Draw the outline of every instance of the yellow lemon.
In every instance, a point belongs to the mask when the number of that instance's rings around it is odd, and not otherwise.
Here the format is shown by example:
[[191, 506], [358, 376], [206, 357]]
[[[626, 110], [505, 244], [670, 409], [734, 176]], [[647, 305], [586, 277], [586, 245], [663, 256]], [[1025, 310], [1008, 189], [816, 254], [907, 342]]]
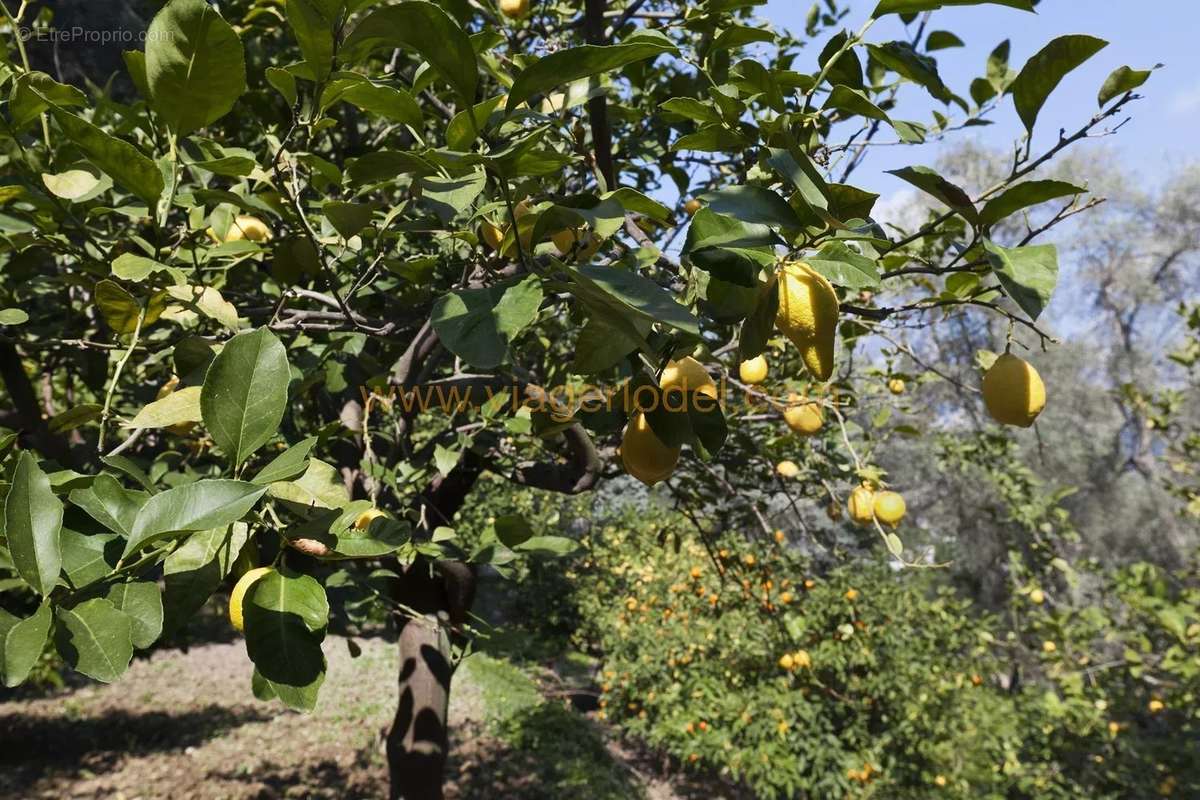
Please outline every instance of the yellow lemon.
[[742, 382], [752, 385], [758, 384], [762, 382], [766, 379], [768, 371], [768, 364], [763, 354], [756, 357], [742, 362], [739, 366], [739, 376]]
[[667, 446], [654, 433], [642, 412], [637, 412], [627, 426], [622, 439], [621, 452], [622, 463], [627, 473], [649, 486], [669, 478], [675, 469], [679, 459], [681, 448]]
[[528, 13], [530, 5], [529, 0], [500, 0], [499, 4], [499, 8], [502, 14], [511, 19], [518, 19], [522, 18]]
[[1152, 713], [1157, 713], [1165, 709], [1165, 705], [1160, 699], [1152, 699], [1148, 704], [1148, 710]]
[[566, 229], [553, 234], [550, 238], [562, 256], [571, 256], [580, 262], [589, 262], [599, 249], [602, 243], [598, 236], [589, 231], [581, 229]]
[[906, 504], [903, 498], [899, 493], [892, 491], [884, 491], [876, 494], [873, 503], [874, 516], [883, 524], [894, 527], [902, 520], [906, 512]]
[[798, 466], [793, 462], [789, 460], [785, 460], [778, 463], [776, 467], [777, 474], [784, 478], [794, 478], [799, 474], [800, 470]]
[[782, 669], [791, 670], [795, 664], [791, 654], [785, 654], [778, 659], [778, 664]]
[[989, 413], [998, 423], [1029, 428], [1044, 408], [1046, 400], [1045, 387], [1038, 372], [1031, 364], [1012, 354], [1007, 353], [998, 357], [982, 380], [982, 391], [985, 405]]
[[890, 392], [894, 395], [900, 395], [904, 393], [906, 388], [905, 381], [899, 378], [894, 378], [889, 380], [887, 385]]
[[786, 540], [786, 533], [782, 530], [776, 530], [773, 535], [776, 542], [779, 543], [784, 543]]
[[688, 393], [698, 392], [715, 400], [718, 396], [717, 387], [708, 373], [698, 361], [690, 356], [682, 359], [670, 361], [664, 370], [660, 382], [660, 388], [664, 390], [678, 389]]
[[694, 216], [702, 207], [700, 201], [694, 198], [690, 198], [684, 205], [684, 211], [690, 216]]
[[845, 592], [844, 596], [847, 600], [852, 602], [856, 600], [859, 596], [859, 592], [855, 589], [851, 588]]
[[274, 571], [272, 567], [259, 567], [248, 571], [237, 581], [230, 595], [229, 608], [229, 619], [234, 628], [240, 632], [244, 631], [243, 603], [246, 594], [254, 583], [268, 574]]
[[779, 306], [775, 325], [800, 351], [802, 359], [812, 376], [821, 381], [827, 381], [833, 373], [836, 330], [839, 317], [839, 305], [835, 291], [827, 279], [802, 262], [794, 262], [785, 265], [779, 276]]
[[261, 219], [247, 215], [239, 215], [232, 221], [223, 239], [219, 236], [213, 228], [208, 228], [206, 232], [215, 242], [220, 243], [244, 240], [259, 242], [268, 241], [272, 236], [271, 231]]
[[480, 238], [494, 251], [499, 251], [503, 243], [506, 232], [506, 228], [497, 225], [490, 220], [485, 219], [481, 225], [480, 230]]
[[1045, 653], [1052, 653], [1056, 652], [1057, 648], [1056, 643], [1052, 641], [1048, 640], [1043, 642], [1042, 648]]
[[794, 394], [789, 397], [790, 405], [784, 410], [784, 418], [786, 423], [791, 430], [805, 436], [815, 435], [823, 427], [824, 415], [821, 406], [815, 402]]
[[386, 517], [386, 514], [378, 508], [370, 508], [359, 514], [355, 520], [354, 527], [357, 530], [365, 530], [370, 527], [372, 521], [378, 518]]
[[866, 486], [858, 486], [851, 493], [847, 505], [847, 510], [851, 520], [860, 525], [870, 525], [874, 518], [874, 492]]
[[1030, 600], [1035, 604], [1040, 605], [1045, 602], [1045, 593], [1039, 588], [1032, 590], [1029, 596]]
[[810, 668], [812, 663], [811, 658], [808, 652], [804, 650], [799, 650], [792, 655], [793, 662], [797, 668], [804, 669]]
[[939, 787], [943, 787], [947, 785], [947, 780], [945, 776], [939, 774], [935, 776], [934, 781], [935, 785]]

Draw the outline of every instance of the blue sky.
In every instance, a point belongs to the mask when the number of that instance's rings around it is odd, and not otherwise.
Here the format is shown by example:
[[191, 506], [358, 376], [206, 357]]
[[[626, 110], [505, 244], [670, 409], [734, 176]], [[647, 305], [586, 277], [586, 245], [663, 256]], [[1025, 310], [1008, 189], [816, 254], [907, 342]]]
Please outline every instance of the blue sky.
[[[1035, 151], [1055, 142], [1060, 126], [1074, 132], [1097, 111], [1097, 92], [1110, 72], [1123, 64], [1140, 69], [1163, 63], [1139, 92], [1146, 98], [1128, 107], [1133, 119], [1115, 135], [1102, 140], [1150, 183], [1159, 183], [1180, 163], [1200, 158], [1200, 45], [1200, 3], [1196, 0], [1043, 0], [1035, 14], [995, 5], [946, 8], [935, 12], [927, 30], [945, 29], [955, 32], [967, 46], [935, 52], [941, 75], [953, 91], [967, 98], [970, 79], [981, 74], [989, 51], [1005, 38], [1012, 40], [1011, 66], [1016, 70], [1048, 41], [1062, 34], [1083, 33], [1103, 38], [1111, 43], [1064, 79], [1042, 110], [1035, 133]], [[918, 147], [877, 147], [855, 174], [851, 182], [887, 196], [906, 185], [882, 171], [912, 164], [931, 164], [944, 144], [932, 143]], [[1006, 149], [1024, 133], [1010, 98], [990, 118], [996, 124], [955, 133], [949, 137], [974, 137], [988, 144]], [[764, 14], [776, 26], [801, 32], [810, 0], [768, 0]], [[928, 122], [930, 110], [941, 106], [917, 87], [906, 87], [896, 117]], [[906, 38], [899, 17], [892, 15], [877, 23], [868, 34], [868, 41], [881, 42]], [[845, 26], [857, 31], [878, 0], [850, 0]], [[806, 72], [814, 68], [819, 44], [803, 53], [796, 68]]]

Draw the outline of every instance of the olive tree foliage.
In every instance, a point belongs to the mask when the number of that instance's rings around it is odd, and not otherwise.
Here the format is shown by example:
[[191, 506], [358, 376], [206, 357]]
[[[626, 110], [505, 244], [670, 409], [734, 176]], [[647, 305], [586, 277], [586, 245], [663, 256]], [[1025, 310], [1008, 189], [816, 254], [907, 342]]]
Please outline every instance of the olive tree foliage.
[[[586, 385], [654, 388], [668, 360], [693, 353], [716, 378], [766, 350], [781, 381], [768, 392], [746, 390], [760, 408], [662, 408], [646, 416], [655, 436], [688, 454], [659, 495], [687, 511], [702, 530], [748, 520], [765, 535], [779, 509], [841, 500], [858, 480], [887, 481], [874, 459], [875, 430], [857, 422], [861, 380], [890, 323], [951, 327], [965, 308], [994, 314], [1006, 329], [990, 348], [1048, 346], [1043, 313], [1058, 280], [1057, 253], [1044, 234], [1089, 203], [1080, 185], [1032, 176], [1062, 153], [1119, 123], [1149, 72], [1119, 67], [1100, 90], [1093, 119], [1047, 122], [1068, 131], [1042, 152], [1027, 137], [996, 182], [971, 192], [920, 163], [894, 173], [934, 200], [934, 211], [911, 231], [884, 228], [871, 217], [877, 196], [851, 184], [874, 140], [917, 144], [1014, 109], [1029, 132], [1060, 79], [1107, 44], [1083, 33], [1043, 42], [1028, 64], [1009, 64], [1007, 43], [980, 57], [980, 76], [940, 75], [934, 53], [958, 40], [936, 26], [942, 5], [983, 5], [969, 0], [884, 0], [848, 10], [831, 1], [815, 5], [804, 31], [778, 32], [757, 18], [754, 0], [539, 2], [519, 21], [473, 0], [227, 2], [169, 0], [151, 21], [145, 47], [123, 56], [139, 98], [126, 104], [33, 70], [25, 41], [9, 34], [0, 80], [4, 89], [0, 375], [6, 391], [4, 551], [3, 678], [17, 684], [49, 640], [70, 666], [99, 681], [119, 679], [136, 650], [181, 627], [225, 580], [261, 563], [276, 567], [245, 595], [245, 633], [256, 695], [311, 709], [326, 675], [321, 646], [333, 609], [353, 621], [376, 603], [394, 611], [400, 630], [400, 700], [388, 747], [395, 795], [436, 796], [446, 749], [445, 712], [452, 668], [472, 603], [473, 568], [557, 555], [573, 546], [510, 515], [468, 541], [454, 519], [482, 474], [523, 486], [578, 495], [621, 473], [616, 451], [630, 406], [581, 402], [564, 391]], [[839, 367], [829, 385], [806, 377], [797, 354], [773, 336], [779, 263], [802, 258], [839, 289]], [[791, 390], [819, 399], [831, 424], [809, 445], [780, 430], [779, 408]], [[1051, 200], [1072, 204], [1037, 229], [1003, 238], [1007, 218]], [[931, 115], [915, 121], [893, 116], [897, 91], [907, 83], [929, 95]], [[874, 22], [898, 14], [908, 28], [902, 41], [872, 37]], [[772, 465], [785, 454], [802, 461], [797, 479], [780, 482]], [[670, 187], [703, 203], [695, 213], [661, 202]], [[1031, 0], [997, 0], [1016, 14], [1032, 11]], [[886, 535], [887, 549], [907, 561], [901, 537]], [[822, 546], [833, 559], [845, 548], [836, 533]], [[6, 5], [10, 28], [33, 22]]]

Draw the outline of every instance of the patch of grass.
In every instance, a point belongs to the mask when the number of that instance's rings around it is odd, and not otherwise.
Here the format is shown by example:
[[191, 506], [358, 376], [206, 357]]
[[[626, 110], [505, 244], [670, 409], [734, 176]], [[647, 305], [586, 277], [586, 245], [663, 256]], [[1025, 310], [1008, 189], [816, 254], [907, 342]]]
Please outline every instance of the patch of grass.
[[629, 772], [612, 759], [597, 728], [581, 715], [557, 703], [547, 702], [519, 712], [501, 725], [499, 734], [514, 750], [513, 767], [535, 777], [542, 797], [586, 797], [598, 800], [628, 800], [644, 797], [640, 787]]
[[476, 754], [481, 766], [461, 788], [465, 798], [502, 796], [514, 800], [584, 797], [599, 800], [637, 800], [645, 796], [633, 775], [610, 755], [599, 729], [585, 717], [561, 703], [543, 699], [535, 681], [511, 661], [478, 652], [462, 662], [458, 679], [474, 684], [482, 699], [488, 731], [495, 739], [495, 745]]
[[476, 653], [464, 661], [459, 667], [460, 673], [465, 673], [464, 677], [478, 686], [483, 698], [489, 722], [503, 721], [520, 711], [535, 705], [542, 701], [536, 683], [517, 667], [508, 661], [492, 657], [484, 653]]

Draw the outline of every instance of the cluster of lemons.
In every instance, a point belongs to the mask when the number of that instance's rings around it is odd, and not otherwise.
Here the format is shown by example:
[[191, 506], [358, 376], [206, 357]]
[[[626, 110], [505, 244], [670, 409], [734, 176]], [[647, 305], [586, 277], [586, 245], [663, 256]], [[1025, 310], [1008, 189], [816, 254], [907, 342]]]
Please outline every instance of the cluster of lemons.
[[[536, 221], [528, 219], [533, 207], [528, 200], [522, 200], [513, 207], [512, 217], [516, 222], [516, 233], [509, 239], [512, 226], [505, 222], [496, 222], [486, 217], [480, 225], [480, 237], [492, 250], [500, 253], [508, 259], [517, 259], [522, 252], [531, 253], [534, 244], [533, 237]], [[582, 262], [590, 261], [603, 243], [603, 239], [587, 228], [565, 228], [551, 233], [551, 240], [562, 257], [572, 256]]]

